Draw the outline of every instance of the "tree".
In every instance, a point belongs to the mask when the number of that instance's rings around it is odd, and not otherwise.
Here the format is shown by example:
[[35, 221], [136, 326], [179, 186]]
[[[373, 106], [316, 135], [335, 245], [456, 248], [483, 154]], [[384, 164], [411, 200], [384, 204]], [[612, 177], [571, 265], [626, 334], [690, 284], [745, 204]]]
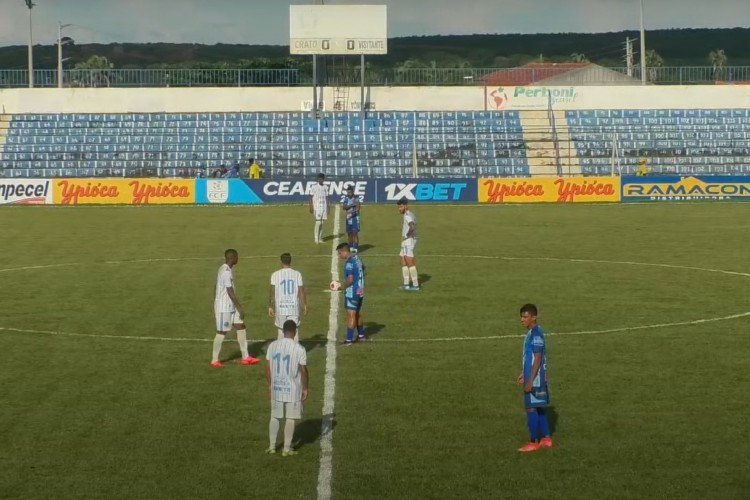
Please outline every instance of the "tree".
[[664, 60], [660, 54], [653, 49], [646, 51], [646, 66], [648, 69], [649, 75], [649, 81], [658, 81], [658, 68], [664, 67]]
[[111, 75], [110, 70], [114, 68], [114, 64], [109, 61], [106, 57], [94, 55], [88, 59], [75, 65], [71, 85], [85, 87], [110, 87]]
[[708, 59], [713, 69], [714, 80], [720, 80], [725, 78], [726, 70], [728, 59], [723, 49], [716, 49], [709, 53]]
[[93, 55], [88, 60], [75, 64], [75, 69], [86, 70], [108, 70], [113, 68], [114, 66], [106, 57], [102, 56]]
[[588, 58], [582, 53], [572, 53], [570, 57], [570, 62], [575, 63], [586, 63], [590, 62]]

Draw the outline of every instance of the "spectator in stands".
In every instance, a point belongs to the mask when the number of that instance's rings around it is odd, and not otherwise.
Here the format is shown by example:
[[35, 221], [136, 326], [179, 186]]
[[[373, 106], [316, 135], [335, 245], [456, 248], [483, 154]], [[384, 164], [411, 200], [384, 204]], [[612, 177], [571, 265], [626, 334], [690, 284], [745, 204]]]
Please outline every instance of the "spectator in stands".
[[213, 178], [225, 178], [228, 171], [225, 165], [221, 165], [221, 167], [213, 172], [211, 176]]
[[645, 176], [649, 174], [649, 169], [647, 165], [647, 161], [644, 157], [639, 160], [639, 166], [636, 172], [637, 177], [638, 176]]
[[239, 163], [237, 163], [230, 168], [232, 169], [229, 169], [224, 177], [229, 178], [236, 178], [240, 177], [240, 167]]
[[250, 163], [249, 174], [250, 179], [258, 179], [262, 178], [263, 174], [263, 170], [260, 165], [256, 162], [254, 158], [250, 158], [249, 163]]

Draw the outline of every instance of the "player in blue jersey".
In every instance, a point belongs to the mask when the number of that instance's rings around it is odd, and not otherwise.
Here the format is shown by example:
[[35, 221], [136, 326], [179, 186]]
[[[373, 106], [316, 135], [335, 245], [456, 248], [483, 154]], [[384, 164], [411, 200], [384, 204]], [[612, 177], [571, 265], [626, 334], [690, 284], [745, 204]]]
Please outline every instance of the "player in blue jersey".
[[364, 342], [365, 340], [363, 317], [361, 311], [365, 293], [364, 267], [359, 257], [351, 252], [351, 249], [348, 243], [342, 243], [336, 247], [340, 259], [345, 260], [344, 281], [340, 288], [344, 291], [345, 303], [345, 307], [347, 315], [347, 330], [345, 346], [353, 345], [355, 328], [357, 329], [358, 338], [357, 342]]
[[348, 185], [346, 188], [346, 194], [342, 201], [342, 208], [345, 212], [346, 216], [346, 230], [348, 237], [348, 243], [351, 250], [354, 254], [358, 252], [358, 236], [360, 229], [360, 202], [355, 195], [354, 190], [354, 185]]
[[546, 348], [544, 336], [541, 328], [537, 323], [538, 310], [534, 304], [526, 304], [520, 310], [521, 322], [527, 330], [523, 351], [523, 370], [516, 381], [523, 386], [524, 402], [530, 439], [528, 443], [517, 451], [528, 452], [536, 451], [543, 447], [553, 447], [547, 415], [547, 408], [549, 404], [549, 396], [547, 384]]

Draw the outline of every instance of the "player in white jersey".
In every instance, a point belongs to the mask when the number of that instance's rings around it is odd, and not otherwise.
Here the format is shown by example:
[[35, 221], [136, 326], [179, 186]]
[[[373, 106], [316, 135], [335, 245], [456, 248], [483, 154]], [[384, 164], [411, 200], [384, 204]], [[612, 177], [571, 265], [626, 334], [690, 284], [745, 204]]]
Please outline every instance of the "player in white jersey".
[[221, 349], [226, 333], [234, 328], [237, 333], [237, 338], [242, 355], [242, 365], [249, 365], [256, 364], [260, 360], [249, 355], [248, 350], [246, 328], [244, 321], [244, 310], [235, 292], [233, 269], [239, 260], [238, 251], [229, 248], [225, 253], [225, 263], [219, 268], [215, 292], [214, 307], [217, 333], [213, 342], [213, 353], [211, 366], [218, 367], [224, 367], [219, 358]]
[[308, 398], [308, 386], [309, 374], [307, 368], [307, 358], [305, 349], [298, 343], [293, 340], [296, 335], [296, 324], [291, 320], [287, 320], [283, 326], [284, 338], [273, 342], [269, 345], [266, 356], [265, 375], [269, 394], [271, 401], [271, 416], [269, 426], [269, 448], [265, 451], [270, 454], [276, 453], [277, 437], [280, 425], [280, 419], [286, 418], [284, 430], [284, 441], [282, 456], [297, 455], [296, 451], [292, 450], [292, 441], [296, 422], [302, 418], [303, 412], [303, 402]]
[[317, 184], [313, 185], [310, 190], [310, 194], [309, 209], [311, 214], [313, 214], [315, 222], [314, 237], [316, 245], [322, 243], [322, 235], [324, 223], [327, 219], [329, 203], [329, 198], [328, 187], [324, 183], [325, 177], [323, 173], [317, 175]]
[[[287, 320], [293, 320], [298, 327], [300, 323], [300, 314], [307, 315], [307, 305], [306, 294], [301, 273], [291, 268], [292, 256], [288, 253], [283, 253], [280, 258], [282, 268], [273, 273], [270, 280], [269, 305], [268, 314], [275, 319], [275, 324], [278, 330], [277, 340], [283, 338], [283, 326]], [[294, 340], [298, 342], [299, 334], [298, 330]]]
[[402, 289], [408, 291], [419, 291], [420, 289], [414, 251], [417, 243], [417, 224], [415, 215], [409, 209], [408, 202], [404, 197], [397, 202], [399, 213], [403, 215], [402, 238], [400, 257], [402, 269], [403, 283]]

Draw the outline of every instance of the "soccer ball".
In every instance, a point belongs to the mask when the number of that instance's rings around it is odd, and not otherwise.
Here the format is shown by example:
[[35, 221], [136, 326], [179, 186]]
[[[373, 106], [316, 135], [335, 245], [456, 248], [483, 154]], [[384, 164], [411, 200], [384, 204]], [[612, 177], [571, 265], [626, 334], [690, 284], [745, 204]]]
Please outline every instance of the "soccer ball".
[[329, 286], [331, 291], [337, 291], [340, 289], [341, 285], [341, 283], [337, 281], [332, 281]]

